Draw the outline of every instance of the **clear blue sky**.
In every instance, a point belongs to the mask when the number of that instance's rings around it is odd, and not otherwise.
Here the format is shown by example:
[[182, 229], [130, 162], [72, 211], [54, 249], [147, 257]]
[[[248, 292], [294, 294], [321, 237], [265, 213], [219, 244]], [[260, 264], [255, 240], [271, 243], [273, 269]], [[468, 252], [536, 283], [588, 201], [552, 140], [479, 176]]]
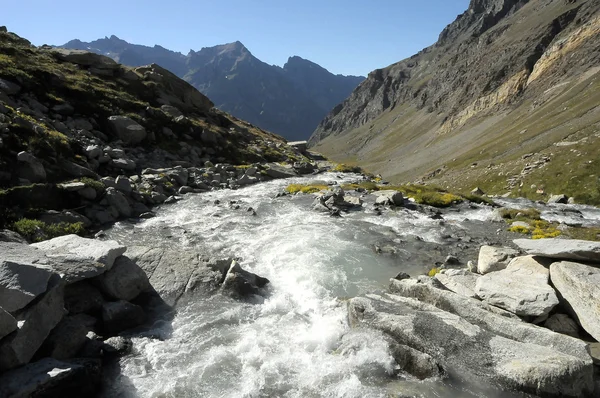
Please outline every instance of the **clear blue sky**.
[[118, 0], [89, 1], [81, 0], [3, 0], [0, 24], [37, 45], [46, 44], [60, 45], [74, 38], [90, 41], [113, 34], [132, 43], [150, 45], [156, 44], [186, 54], [190, 50], [240, 40], [258, 58], [270, 64], [283, 65], [289, 56], [297, 55], [317, 63], [334, 73], [362, 75], [405, 58], [434, 43], [442, 29], [468, 8], [469, 0], [294, 0], [187, 0]]

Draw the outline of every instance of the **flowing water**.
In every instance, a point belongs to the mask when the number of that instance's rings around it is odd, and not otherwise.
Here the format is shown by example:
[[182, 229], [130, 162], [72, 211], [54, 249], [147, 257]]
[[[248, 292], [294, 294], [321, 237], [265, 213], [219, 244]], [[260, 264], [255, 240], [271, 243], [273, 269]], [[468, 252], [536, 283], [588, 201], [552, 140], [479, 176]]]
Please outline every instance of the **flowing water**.
[[[107, 395], [113, 397], [389, 397], [409, 396], [442, 397], [504, 396], [501, 392], [487, 392], [474, 386], [452, 385], [438, 380], [416, 381], [398, 371], [382, 336], [374, 331], [349, 329], [344, 299], [366, 293], [384, 290], [390, 278], [403, 271], [415, 276], [430, 268], [435, 257], [444, 254], [436, 251], [450, 236], [460, 240], [467, 230], [481, 228], [492, 215], [492, 209], [477, 207], [445, 215], [445, 223], [413, 210], [387, 210], [379, 217], [368, 203], [362, 211], [353, 211], [336, 218], [311, 210], [312, 195], [274, 198], [290, 182], [308, 182], [311, 177], [264, 183], [237, 190], [225, 190], [189, 195], [177, 204], [163, 207], [155, 218], [138, 223], [120, 223], [107, 232], [110, 237], [128, 245], [168, 246], [182, 250], [200, 246], [219, 256], [239, 257], [244, 268], [271, 280], [266, 297], [246, 302], [240, 302], [219, 294], [180, 304], [172, 322], [157, 322], [151, 331], [152, 337], [134, 337], [134, 352], [120, 361], [121, 376], [110, 387]], [[324, 174], [318, 180], [341, 182], [358, 178], [352, 175]], [[373, 248], [378, 245], [396, 247], [394, 255], [378, 254]], [[239, 209], [230, 207], [229, 201], [238, 201]], [[254, 217], [248, 207], [256, 210]]]

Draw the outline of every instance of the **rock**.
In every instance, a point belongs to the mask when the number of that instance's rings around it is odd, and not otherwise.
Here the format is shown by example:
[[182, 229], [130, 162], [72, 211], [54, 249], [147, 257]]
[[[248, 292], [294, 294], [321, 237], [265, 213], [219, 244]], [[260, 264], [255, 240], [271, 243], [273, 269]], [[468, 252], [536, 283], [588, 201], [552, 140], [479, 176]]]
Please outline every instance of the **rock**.
[[77, 192], [85, 188], [86, 187], [85, 183], [81, 182], [72, 182], [70, 183], [57, 184], [60, 188], [69, 192]]
[[268, 163], [265, 170], [267, 175], [273, 178], [288, 178], [295, 177], [298, 175], [295, 170], [291, 167], [287, 167], [274, 163]]
[[224, 291], [228, 291], [234, 295], [243, 297], [251, 295], [255, 295], [260, 293], [260, 289], [264, 287], [269, 281], [269, 280], [247, 271], [241, 268], [241, 266], [234, 260], [232, 262], [223, 282], [222, 288]]
[[64, 305], [66, 310], [71, 314], [79, 314], [84, 313], [89, 314], [97, 312], [101, 309], [103, 304], [105, 301], [100, 291], [87, 280], [83, 280], [66, 286], [64, 293]]
[[535, 240], [527, 239], [515, 239], [514, 243], [529, 254], [545, 257], [558, 259], [600, 263], [600, 242], [596, 242], [583, 240], [559, 239], [539, 239]]
[[61, 103], [63, 104], [58, 104], [52, 107], [52, 111], [61, 115], [68, 116], [72, 115], [75, 111], [74, 107], [71, 104], [67, 103]]
[[102, 155], [102, 149], [97, 145], [90, 145], [88, 146], [87, 146], [85, 151], [88, 158], [89, 159], [96, 159]]
[[[128, 257], [142, 268], [148, 277], [151, 285], [162, 298], [166, 304], [173, 306], [185, 295], [190, 295], [194, 293], [199, 293], [216, 291], [223, 279], [227, 270], [221, 271], [210, 267], [208, 262], [204, 261], [200, 252], [191, 250], [182, 251], [157, 248], [151, 248], [140, 246], [128, 247]], [[230, 260], [227, 265], [231, 264]]]
[[112, 166], [119, 169], [129, 171], [133, 171], [135, 170], [137, 166], [136, 164], [133, 160], [120, 158], [121, 159], [111, 159], [109, 163]]
[[183, 186], [179, 188], [178, 193], [179, 195], [183, 195], [189, 193], [194, 192], [194, 190], [192, 187], [188, 186]]
[[569, 197], [567, 195], [561, 194], [557, 194], [559, 195], [551, 195], [547, 203], [549, 204], [556, 203], [567, 204], [568, 202]]
[[483, 190], [481, 190], [478, 186], [471, 191], [472, 196], [473, 195], [481, 196], [485, 194]]
[[166, 105], [162, 105], [161, 108], [162, 111], [166, 114], [174, 118], [175, 118], [179, 117], [183, 115], [181, 111], [175, 107], [174, 106]]
[[104, 303], [102, 309], [102, 319], [106, 332], [112, 334], [116, 334], [122, 331], [136, 327], [144, 323], [146, 318], [144, 311], [140, 306], [122, 300], [120, 301]]
[[101, 382], [101, 365], [99, 360], [81, 360], [65, 362], [50, 358], [45, 358], [0, 376], [0, 396], [8, 398], [39, 397], [73, 397], [94, 396], [99, 391]]
[[596, 341], [600, 341], [600, 307], [598, 304], [600, 301], [600, 269], [586, 265], [572, 262], [560, 262], [554, 263], [550, 266], [550, 275], [552, 283], [565, 301], [575, 319]]
[[526, 228], [530, 230], [532, 229], [531, 225], [528, 223], [521, 221], [516, 221], [511, 224], [511, 227], [519, 227]]
[[64, 316], [63, 293], [64, 283], [58, 275], [54, 275], [48, 283], [48, 289], [40, 298], [27, 308], [20, 312], [16, 318], [19, 326], [18, 330], [0, 340], [0, 372], [8, 370], [25, 364], [29, 362], [40, 347], [51, 331], [60, 321]]
[[116, 336], [108, 339], [103, 342], [102, 349], [105, 354], [109, 356], [123, 356], [128, 354], [132, 351], [133, 343], [131, 339], [126, 337], [120, 336]]
[[114, 266], [101, 277], [100, 287], [102, 292], [113, 299], [130, 301], [139, 295], [140, 293], [150, 291], [151, 287], [147, 276], [139, 266], [126, 256], [120, 256], [115, 262]]
[[47, 256], [52, 257], [65, 258], [75, 263], [79, 261], [82, 263], [87, 262], [103, 264], [103, 272], [109, 270], [113, 265], [115, 259], [123, 254], [128, 249], [114, 241], [110, 240], [106, 241], [101, 241], [87, 238], [83, 238], [76, 235], [66, 235], [64, 236], [31, 245], [45, 252]]
[[235, 182], [239, 185], [248, 185], [253, 184], [258, 182], [260, 180], [256, 177], [253, 177], [245, 174]]
[[545, 265], [538, 258], [531, 256], [513, 258], [505, 269], [500, 271], [488, 273], [477, 280], [475, 291], [477, 295], [486, 302], [509, 311], [520, 316], [528, 316], [537, 317], [547, 315], [559, 302], [554, 289], [548, 284], [549, 272]]
[[212, 145], [216, 145], [218, 142], [218, 136], [216, 133], [209, 130], [203, 130], [201, 134], [201, 141], [205, 144]]
[[404, 199], [402, 193], [394, 190], [383, 190], [375, 193], [377, 196], [375, 203], [378, 204], [385, 205], [404, 206]]
[[0, 91], [1, 91], [9, 95], [14, 95], [19, 93], [21, 89], [21, 87], [15, 83], [12, 82], [5, 79], [0, 78]]
[[91, 221], [86, 217], [78, 213], [66, 210], [60, 211], [53, 210], [49, 210], [39, 216], [39, 220], [48, 224], [71, 223], [76, 223], [81, 222], [85, 228], [92, 226]]
[[480, 277], [480, 275], [475, 274], [467, 270], [463, 270], [445, 269], [447, 270], [442, 270], [433, 277], [440, 282], [443, 286], [449, 290], [466, 297], [476, 298], [475, 288], [477, 281]]
[[46, 172], [44, 167], [40, 160], [28, 152], [23, 151], [18, 153], [17, 157], [18, 161], [18, 171], [17, 173], [19, 177], [27, 180], [33, 183], [46, 182]]
[[128, 177], [122, 176], [118, 176], [115, 181], [115, 187], [117, 190], [127, 194], [131, 193], [133, 189], [131, 183], [131, 182]]
[[124, 116], [111, 116], [107, 119], [113, 130], [121, 141], [126, 145], [134, 146], [139, 144], [146, 138], [147, 134], [145, 128], [131, 118]]
[[44, 253], [26, 245], [15, 243], [0, 242], [0, 305], [5, 311], [12, 312], [23, 308], [40, 295], [46, 292], [50, 278], [55, 274], [51, 266], [51, 260], [45, 257]]
[[504, 269], [512, 258], [519, 254], [517, 250], [505, 247], [482, 246], [480, 249], [477, 266], [478, 273], [483, 274]]
[[130, 205], [125, 196], [119, 191], [114, 188], [107, 188], [106, 190], [105, 197], [110, 205], [115, 208], [118, 212], [120, 216], [125, 217], [132, 217], [132, 210]]
[[77, 178], [85, 177], [89, 177], [97, 180], [100, 177], [96, 173], [89, 169], [85, 167], [69, 161], [60, 158], [59, 162], [59, 166], [68, 174], [74, 177], [79, 177]]
[[6, 311], [0, 306], [0, 341], [4, 337], [17, 329], [17, 323], [13, 316]]
[[74, 316], [68, 316], [62, 319], [52, 331], [44, 343], [40, 350], [46, 355], [56, 359], [67, 359], [76, 357], [78, 353], [88, 341], [86, 336], [89, 330], [89, 328], [80, 316], [76, 315]]
[[543, 326], [555, 332], [571, 336], [577, 338], [579, 337], [579, 330], [577, 325], [575, 321], [565, 314], [559, 314], [557, 313], [548, 318]]
[[360, 197], [345, 195], [344, 197], [342, 206], [349, 207], [361, 207], [363, 203], [362, 199]]
[[0, 242], [6, 242], [19, 243], [26, 244], [28, 243], [25, 238], [24, 238], [19, 234], [16, 232], [6, 229], [0, 229]]
[[85, 188], [77, 192], [83, 198], [91, 201], [92, 200], [96, 199], [97, 193], [95, 189], [91, 187], [85, 187]]

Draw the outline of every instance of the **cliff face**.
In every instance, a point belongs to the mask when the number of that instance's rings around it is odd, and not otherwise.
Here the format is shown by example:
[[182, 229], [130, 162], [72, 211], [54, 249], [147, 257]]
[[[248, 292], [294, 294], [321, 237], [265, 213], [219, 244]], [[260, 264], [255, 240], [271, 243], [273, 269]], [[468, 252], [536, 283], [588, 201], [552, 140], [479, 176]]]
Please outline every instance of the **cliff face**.
[[[600, 2], [591, 0], [472, 0], [468, 10], [442, 31], [437, 43], [415, 55], [388, 67], [371, 72], [365, 81], [324, 119], [311, 137], [311, 145], [337, 160], [355, 161], [373, 171], [396, 180], [410, 180], [435, 175], [434, 181], [486, 185], [498, 190], [512, 188], [505, 177], [498, 179], [482, 173], [470, 176], [473, 163], [478, 162], [495, 167], [499, 164], [514, 167], [512, 161], [529, 152], [541, 152], [562, 140], [571, 141], [570, 136], [580, 131], [583, 139], [590, 134], [583, 130], [598, 123], [597, 67], [600, 56]], [[469, 178], [457, 178], [458, 173], [466, 172]], [[513, 172], [509, 170], [499, 170], [504, 174]]]
[[151, 47], [129, 43], [114, 36], [87, 43], [74, 39], [60, 47], [86, 50], [111, 57], [116, 61], [129, 66], [139, 66], [154, 63], [158, 64], [184, 79], [213, 100], [218, 108], [291, 140], [303, 140], [308, 139], [313, 130], [332, 108], [346, 98], [359, 83], [363, 81], [365, 77], [335, 75], [314, 63], [296, 56], [290, 58], [283, 68], [266, 64], [255, 57], [240, 41], [221, 45], [203, 48], [199, 51], [191, 51], [186, 55], [157, 46]]

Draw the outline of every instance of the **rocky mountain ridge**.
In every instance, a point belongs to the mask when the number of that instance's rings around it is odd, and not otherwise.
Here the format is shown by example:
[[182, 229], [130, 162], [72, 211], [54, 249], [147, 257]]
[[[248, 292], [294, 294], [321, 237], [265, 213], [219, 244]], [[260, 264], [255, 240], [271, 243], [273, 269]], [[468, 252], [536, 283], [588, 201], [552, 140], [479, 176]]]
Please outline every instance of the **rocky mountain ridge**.
[[323, 117], [336, 105], [348, 96], [364, 77], [334, 75], [313, 62], [294, 56], [282, 67], [267, 64], [254, 57], [248, 49], [239, 41], [232, 43], [203, 48], [197, 52], [192, 50], [186, 55], [168, 50], [160, 46], [151, 47], [127, 43], [115, 35], [87, 43], [79, 40], [73, 40], [59, 47], [85, 50], [108, 56], [125, 65], [138, 66], [154, 63], [158, 64], [187, 81], [214, 101], [218, 108], [265, 129], [281, 135], [290, 140], [306, 140]]
[[[423, 180], [470, 190], [477, 186], [495, 194], [510, 191], [514, 194], [547, 200], [547, 194], [565, 191], [583, 201], [594, 202], [599, 200], [597, 175], [598, 167], [592, 148], [598, 147], [598, 79], [600, 4], [596, 1], [577, 0], [531, 1], [471, 1], [469, 8], [441, 33], [438, 42], [409, 58], [385, 68], [373, 71], [345, 102], [335, 108], [321, 123], [310, 140], [317, 149], [339, 161], [355, 162], [396, 181]], [[552, 160], [542, 168], [531, 167], [527, 159], [534, 153]], [[568, 173], [562, 169], [569, 163]]]

